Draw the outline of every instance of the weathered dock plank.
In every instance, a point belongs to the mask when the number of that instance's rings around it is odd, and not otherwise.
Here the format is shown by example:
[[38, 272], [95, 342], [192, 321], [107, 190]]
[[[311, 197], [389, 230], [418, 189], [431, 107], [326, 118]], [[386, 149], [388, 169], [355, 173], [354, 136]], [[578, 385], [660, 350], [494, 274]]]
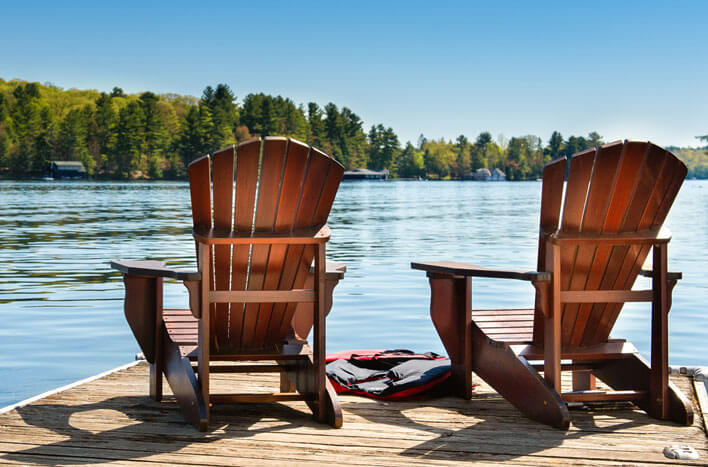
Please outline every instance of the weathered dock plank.
[[[574, 464], [580, 465], [653, 464], [671, 463], [662, 454], [663, 447], [673, 444], [687, 444], [698, 450], [701, 460], [681, 463], [703, 465], [708, 459], [708, 442], [700, 416], [691, 428], [657, 421], [625, 404], [602, 408], [576, 410], [569, 431], [563, 432], [526, 419], [486, 385], [480, 384], [471, 401], [452, 398], [391, 403], [349, 396], [341, 397], [346, 424], [339, 431], [316, 423], [304, 403], [252, 404], [216, 406], [213, 410], [212, 431], [199, 433], [184, 422], [171, 396], [159, 404], [147, 398], [147, 364], [141, 363], [44, 397], [0, 415], [0, 464], [91, 464], [210, 465], [334, 463], [356, 465], [432, 465], [459, 462], [523, 465]], [[220, 386], [241, 392], [268, 391], [279, 386], [276, 374], [241, 375], [215, 374], [213, 384], [218, 392]], [[674, 380], [686, 394], [694, 395], [689, 378], [679, 377]]]

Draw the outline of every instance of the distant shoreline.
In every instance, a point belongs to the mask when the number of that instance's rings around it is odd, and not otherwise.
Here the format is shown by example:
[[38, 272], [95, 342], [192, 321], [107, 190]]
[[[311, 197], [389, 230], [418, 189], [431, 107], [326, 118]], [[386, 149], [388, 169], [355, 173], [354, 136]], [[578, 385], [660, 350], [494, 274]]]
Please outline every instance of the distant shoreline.
[[[74, 180], [69, 179], [51, 180], [44, 180], [40, 178], [25, 178], [21, 179], [0, 177], [0, 182], [33, 182], [49, 184], [56, 183], [83, 183], [88, 182], [92, 183], [111, 182], [138, 183], [167, 182], [188, 182], [188, 179], [181, 178], [169, 179], [165, 178], [159, 179], [121, 179], [99, 178], [80, 179]], [[391, 178], [387, 180], [343, 180], [343, 182], [354, 184], [361, 183], [374, 183], [403, 182], [419, 182], [423, 181], [436, 182], [461, 182], [481, 184], [489, 184], [527, 182], [537, 182], [541, 179], [512, 180], [496, 181], [464, 180], [456, 179], [433, 179]], [[684, 181], [693, 181], [708, 180], [708, 177], [687, 177]]]

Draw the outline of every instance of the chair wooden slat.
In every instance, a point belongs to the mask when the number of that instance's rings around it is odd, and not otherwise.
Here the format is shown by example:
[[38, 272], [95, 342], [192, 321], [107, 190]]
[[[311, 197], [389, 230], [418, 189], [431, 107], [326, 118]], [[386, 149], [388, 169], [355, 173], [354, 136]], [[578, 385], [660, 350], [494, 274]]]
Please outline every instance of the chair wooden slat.
[[[212, 212], [210, 158], [209, 156], [204, 156], [190, 163], [188, 169], [188, 173], [190, 181], [190, 194], [192, 210], [193, 228], [211, 228], [213, 224]], [[208, 265], [208, 270], [203, 272], [208, 279], [211, 288], [214, 286], [213, 266], [211, 260]], [[196, 257], [198, 265], [200, 260], [199, 248], [195, 243], [196, 249]]]
[[[236, 165], [236, 185], [234, 209], [234, 231], [245, 233], [252, 231], [255, 198], [256, 194], [258, 169], [259, 164], [261, 143], [260, 139], [253, 139], [240, 144], [237, 148]], [[249, 270], [250, 246], [234, 246], [232, 257], [232, 267], [231, 290], [247, 290], [247, 279]], [[221, 324], [229, 327], [229, 350], [239, 349], [242, 340], [244, 313], [245, 304], [235, 303], [230, 303], [230, 322]]]
[[[628, 215], [625, 221], [627, 227], [623, 227], [623, 231], [630, 229], [632, 225], [636, 225], [635, 230], [642, 230], [658, 227], [662, 225], [687, 173], [685, 165], [670, 153], [657, 146], [650, 144], [637, 189], [639, 199], [628, 208]], [[648, 246], [642, 247], [634, 246], [621, 249], [617, 248], [623, 259], [622, 264], [614, 281], [614, 289], [628, 289], [633, 285], [650, 250]], [[622, 304], [597, 305], [599, 317], [596, 322], [592, 339], [597, 342], [607, 339], [622, 308]], [[641, 183], [647, 178], [655, 183]], [[641, 205], [645, 208], [641, 210], [635, 205]], [[642, 216], [637, 220], [640, 211]]]
[[[562, 157], [545, 165], [543, 172], [543, 179], [541, 201], [540, 230], [541, 234], [555, 232], [559, 225], [563, 193], [564, 181], [567, 164], [567, 159]], [[545, 271], [545, 241], [539, 241], [538, 270]]]
[[[315, 228], [317, 208], [323, 193], [324, 184], [330, 168], [335, 162], [323, 153], [313, 149], [310, 153], [308, 166], [303, 183], [302, 192], [295, 219], [295, 228]], [[297, 246], [292, 246], [285, 263], [291, 258], [295, 260], [295, 275], [289, 288], [302, 288], [307, 278], [310, 274], [310, 268], [314, 259], [315, 251], [315, 246]], [[283, 313], [280, 322], [280, 334], [289, 332], [291, 328], [291, 323], [297, 304], [276, 305], [276, 310]]]
[[[586, 201], [594, 163], [595, 149], [585, 151], [573, 156], [570, 161], [570, 166], [563, 204], [562, 218], [560, 224], [561, 230], [565, 232], [577, 232], [581, 229], [582, 215]], [[578, 247], [572, 247], [562, 250], [561, 255], [561, 271], [574, 271]], [[538, 319], [534, 329], [534, 341], [538, 343], [543, 342], [543, 331], [542, 316], [537, 313]], [[563, 313], [564, 322], [574, 320], [574, 314], [578, 308], [569, 309], [564, 306]], [[563, 275], [561, 288], [565, 290], [569, 289], [571, 274]], [[543, 270], [549, 270], [545, 266]]]
[[[537, 271], [548, 271], [545, 265], [546, 255], [546, 248], [545, 235], [558, 229], [559, 225], [563, 195], [564, 182], [567, 166], [567, 158], [562, 157], [547, 164], [544, 168], [541, 201], [540, 229], [537, 266]], [[541, 325], [542, 311], [539, 309], [534, 311], [538, 316], [537, 322], [539, 324], [533, 332], [542, 340], [543, 326]]]
[[[613, 188], [622, 147], [621, 143], [598, 148], [595, 159], [588, 191], [579, 232], [592, 233], [601, 233], [607, 211], [610, 194]], [[562, 274], [569, 274], [570, 279], [566, 290], [585, 290], [596, 250], [595, 246], [581, 245], [577, 247], [572, 269], [565, 270]], [[573, 336], [573, 331], [579, 323], [584, 324], [589, 310], [581, 314], [582, 308], [577, 304], [565, 304], [562, 316], [561, 337], [561, 345], [569, 345]], [[568, 187], [570, 190], [570, 181]]]
[[[651, 146], [647, 143], [625, 142], [622, 163], [614, 192], [610, 204], [609, 211], [603, 231], [607, 233], [630, 232], [637, 231], [639, 218], [632, 215], [632, 207], [638, 204], [646, 204], [648, 193], [648, 185], [642, 183], [643, 177], [647, 175], [644, 170], [650, 157]], [[596, 262], [602, 270], [602, 276], [599, 281], [595, 280], [588, 285], [588, 289], [612, 290], [617, 288], [616, 282], [628, 250], [627, 246], [597, 248]], [[597, 329], [598, 323], [603, 320], [606, 310], [617, 305], [599, 304], [586, 304], [581, 307], [590, 308], [589, 315], [582, 329], [576, 328], [576, 338], [572, 341], [576, 344], [589, 345], [604, 342], [607, 337], [598, 336]], [[656, 172], [650, 176], [655, 179]]]
[[313, 225], [320, 225], [325, 223], [330, 212], [339, 186], [341, 182], [344, 171], [344, 167], [335, 160], [330, 158], [325, 154], [313, 147], [313, 153], [317, 154], [321, 157], [329, 159], [329, 164], [325, 182], [318, 202], [313, 221]]
[[[263, 143], [263, 151], [260, 175], [258, 195], [254, 228], [255, 232], [273, 232], [276, 218], [287, 145], [287, 139], [268, 137]], [[262, 347], [267, 328], [269, 317], [266, 313], [259, 313], [260, 304], [256, 303], [250, 303], [245, 306], [243, 337], [242, 347], [255, 348]], [[267, 245], [253, 245], [251, 255], [251, 261], [248, 285], [248, 290], [263, 290], [271, 246]]]
[[[667, 162], [665, 150], [648, 144], [646, 157], [638, 175], [637, 183], [620, 229], [622, 231], [642, 230], [641, 221], [644, 211], [655, 211], [648, 208], [650, 199], [655, 189], [663, 186], [662, 180], [666, 179], [661, 170]], [[614, 248], [609, 271], [602, 283], [603, 288], [614, 288], [619, 289], [626, 288], [625, 284], [636, 281], [636, 275], [632, 276], [631, 272], [637, 262], [643, 262], [649, 249], [643, 249], [639, 246], [620, 246]], [[596, 329], [589, 334], [590, 341], [601, 341], [607, 338], [612, 327], [622, 307], [622, 304], [612, 304], [606, 305], [598, 304], [593, 307], [592, 319]], [[610, 273], [616, 271], [615, 275]]]
[[[233, 185], [235, 148], [232, 146], [212, 154], [213, 208], [214, 228], [227, 230], [231, 230], [233, 217]], [[228, 290], [231, 282], [231, 255], [232, 249], [230, 245], [216, 245], [211, 248], [214, 254], [212, 264], [214, 271], [214, 287], [219, 290]], [[228, 326], [217, 324], [228, 322], [229, 304], [225, 303], [211, 305], [213, 316], [210, 320], [211, 336], [214, 350], [218, 350], [219, 346], [228, 344]]]
[[[274, 227], [275, 232], [285, 232], [293, 230], [296, 212], [309, 157], [310, 148], [291, 139], [288, 144], [284, 170]], [[264, 281], [264, 289], [271, 290], [288, 290], [292, 281], [288, 277], [294, 277], [296, 266], [286, 263], [288, 252], [294, 247], [283, 245], [273, 245], [271, 249], [267, 267], [268, 271]], [[276, 306], [272, 303], [265, 303], [260, 305], [259, 313], [268, 319], [263, 323], [266, 327], [265, 336], [259, 336], [263, 341], [264, 345], [283, 337], [279, 334], [282, 315], [283, 304]], [[270, 335], [273, 339], [267, 339]]]
[[193, 223], [195, 227], [199, 226], [208, 228], [212, 227], [211, 188], [211, 184], [209, 160], [209, 156], [204, 156], [190, 163], [188, 170], [190, 181], [190, 192]]

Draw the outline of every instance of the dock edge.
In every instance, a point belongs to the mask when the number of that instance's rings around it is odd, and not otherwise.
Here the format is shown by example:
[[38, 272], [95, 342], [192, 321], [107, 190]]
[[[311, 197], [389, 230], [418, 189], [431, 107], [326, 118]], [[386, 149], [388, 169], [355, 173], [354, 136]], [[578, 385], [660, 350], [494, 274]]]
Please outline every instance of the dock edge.
[[74, 382], [45, 392], [20, 401], [1, 408], [0, 409], [0, 415], [11, 411], [17, 408], [22, 407], [47, 397], [73, 388], [92, 381], [99, 379], [112, 373], [126, 369], [141, 363], [141, 360], [137, 360], [100, 373]]

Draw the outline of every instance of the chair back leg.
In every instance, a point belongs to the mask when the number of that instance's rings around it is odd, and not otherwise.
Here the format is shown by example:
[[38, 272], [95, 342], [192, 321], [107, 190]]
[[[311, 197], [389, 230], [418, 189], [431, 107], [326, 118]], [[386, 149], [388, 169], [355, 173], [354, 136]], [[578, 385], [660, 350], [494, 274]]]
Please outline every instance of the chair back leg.
[[669, 290], [667, 256], [667, 243], [653, 246], [653, 271], [652, 286], [654, 297], [652, 304], [651, 368], [649, 394], [650, 392], [650, 414], [656, 418], [661, 419], [669, 418], [668, 355], [668, 324], [669, 302]]

